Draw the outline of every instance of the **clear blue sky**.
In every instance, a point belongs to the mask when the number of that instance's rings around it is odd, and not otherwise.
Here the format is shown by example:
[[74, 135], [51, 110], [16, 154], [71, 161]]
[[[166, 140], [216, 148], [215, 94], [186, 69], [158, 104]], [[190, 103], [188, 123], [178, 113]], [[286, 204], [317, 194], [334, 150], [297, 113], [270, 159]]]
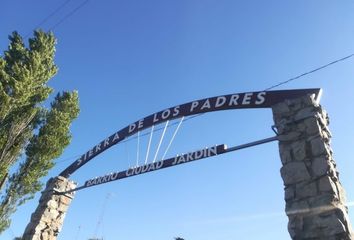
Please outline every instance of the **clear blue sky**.
[[[58, 40], [56, 60], [60, 73], [49, 83], [57, 90], [79, 90], [81, 114], [72, 127], [72, 142], [49, 175], [56, 176], [79, 155], [119, 129], [149, 114], [171, 106], [201, 98], [231, 93], [262, 90], [270, 86], [354, 52], [354, 2], [349, 0], [337, 1], [323, 0], [277, 1], [197, 0], [103, 1], [91, 0], [53, 30]], [[279, 171], [281, 166], [276, 142], [260, 146], [92, 188], [78, 192], [68, 212], [59, 240], [86, 239], [94, 235], [98, 220], [102, 214], [102, 220], [97, 229], [97, 236], [107, 239], [144, 239], [167, 240], [180, 235], [187, 240], [233, 240], [237, 239], [264, 240], [279, 240], [290, 239], [287, 230], [287, 219], [284, 213], [283, 186]], [[353, 94], [354, 58], [342, 62], [283, 86], [277, 89], [321, 87], [324, 91], [321, 103], [331, 116], [330, 128], [333, 134], [332, 145], [340, 174], [340, 180], [346, 189], [349, 202], [354, 200], [354, 164], [352, 151], [354, 142], [354, 110], [352, 106]], [[186, 122], [178, 133], [170, 155], [221, 143], [231, 146], [271, 136], [272, 117], [270, 110], [240, 110], [207, 114]], [[8, 44], [7, 35], [16, 30], [25, 36], [65, 0], [36, 1], [3, 0], [1, 4], [0, 29], [0, 50], [5, 50]], [[87, 179], [117, 170], [122, 170], [134, 164], [136, 141], [130, 141], [106, 151], [70, 177], [81, 185]], [[0, 239], [9, 239], [21, 235], [38, 201], [39, 193], [36, 198], [18, 209], [10, 229], [1, 235]], [[63, 9], [49, 19], [41, 28], [48, 30], [84, 1], [71, 0]], [[350, 219], [354, 221], [354, 207], [349, 207]]]

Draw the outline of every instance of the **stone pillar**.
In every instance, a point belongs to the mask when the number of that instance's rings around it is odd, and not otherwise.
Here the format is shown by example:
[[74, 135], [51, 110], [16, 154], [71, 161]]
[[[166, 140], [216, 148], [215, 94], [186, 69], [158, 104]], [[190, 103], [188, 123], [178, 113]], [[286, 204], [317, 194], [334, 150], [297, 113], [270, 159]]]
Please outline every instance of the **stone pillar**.
[[34, 213], [32, 214], [30, 223], [26, 227], [22, 240], [55, 240], [61, 230], [66, 212], [74, 196], [74, 193], [66, 194], [62, 195], [58, 195], [58, 192], [64, 192], [75, 188], [76, 184], [69, 180], [63, 177], [59, 176], [51, 179], [47, 182], [46, 189], [42, 193], [38, 206]]
[[338, 174], [330, 145], [331, 134], [328, 128], [329, 120], [327, 114], [315, 100], [313, 96], [306, 96], [296, 99], [284, 101], [272, 107], [275, 126], [278, 132], [280, 157], [282, 162], [281, 174], [285, 187], [286, 213], [289, 219], [288, 228], [290, 235], [293, 240], [350, 240], [354, 239], [345, 204], [345, 193], [339, 181]]

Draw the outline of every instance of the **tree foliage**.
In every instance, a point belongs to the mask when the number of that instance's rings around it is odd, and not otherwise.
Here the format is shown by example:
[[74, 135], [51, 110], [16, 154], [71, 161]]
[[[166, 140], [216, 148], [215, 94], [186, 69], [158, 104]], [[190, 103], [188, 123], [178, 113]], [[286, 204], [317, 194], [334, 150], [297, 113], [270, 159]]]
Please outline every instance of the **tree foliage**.
[[69, 143], [71, 139], [69, 128], [72, 121], [77, 117], [79, 112], [78, 101], [78, 95], [77, 91], [58, 93], [47, 109], [43, 104], [54, 90], [46, 84], [57, 72], [57, 67], [54, 63], [55, 46], [56, 41], [52, 33], [46, 33], [42, 31], [34, 31], [34, 37], [29, 39], [27, 47], [22, 38], [16, 31], [9, 36], [10, 43], [8, 48], [0, 58], [0, 186], [6, 182], [6, 186], [1, 193], [0, 210], [0, 233], [10, 225], [10, 217], [17, 207], [33, 197], [35, 193], [41, 189], [42, 185], [40, 181], [41, 177], [45, 176], [54, 165], [53, 160], [61, 155], [64, 149]]

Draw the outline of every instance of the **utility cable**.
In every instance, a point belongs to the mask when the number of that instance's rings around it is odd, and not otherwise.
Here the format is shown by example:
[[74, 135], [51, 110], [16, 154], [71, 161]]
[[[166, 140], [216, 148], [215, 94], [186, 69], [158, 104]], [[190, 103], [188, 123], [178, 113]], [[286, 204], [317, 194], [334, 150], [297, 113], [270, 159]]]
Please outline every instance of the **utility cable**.
[[[67, 5], [68, 3], [72, 1], [73, 0], [68, 0], [66, 1], [59, 6], [52, 12], [40, 22], [37, 25], [34, 29], [38, 29], [40, 27], [44, 24], [51, 18]], [[30, 34], [31, 36], [31, 32], [29, 32], [29, 33], [25, 35], [25, 38], [29, 37]]]
[[[301, 74], [284, 81], [280, 82], [265, 89], [263, 90], [267, 91], [286, 84], [290, 82], [294, 81], [300, 78], [313, 73], [321, 70], [335, 64], [346, 60], [353, 57], [354, 53], [351, 54], [326, 64], [307, 72]], [[185, 122], [196, 117], [198, 117], [204, 114], [205, 113], [200, 113], [202, 114], [195, 115], [188, 118], [184, 120], [184, 115], [181, 119]], [[130, 141], [137, 138], [140, 138], [140, 135], [134, 137], [123, 140], [122, 143]], [[174, 126], [174, 125], [178, 124], [177, 130], [182, 122], [181, 120], [179, 123], [176, 122], [169, 125], [168, 127]], [[70, 157], [70, 158], [65, 159], [57, 162], [57, 163], [61, 163], [77, 157]], [[163, 129], [163, 127], [162, 127], [154, 130], [152, 131], [155, 132]], [[170, 143], [166, 150], [162, 159], [164, 158], [170, 145]], [[84, 3], [79, 6], [80, 8], [90, 0], [86, 0]], [[141, 135], [141, 136], [145, 136], [149, 134], [150, 133], [146, 133]], [[79, 9], [77, 9], [73, 11], [77, 11]], [[175, 137], [173, 136], [172, 140]], [[79, 156], [81, 155], [76, 156], [78, 157]]]
[[78, 6], [71, 11], [67, 14], [61, 19], [56, 23], [49, 28], [50, 30], [54, 30], [56, 28], [66, 20], [70, 17], [72, 16], [83, 7], [91, 0], [86, 0], [84, 1]]
[[344, 61], [354, 56], [354, 53], [353, 53], [349, 55], [339, 59], [333, 61], [324, 65], [307, 72], [304, 73], [294, 77], [287, 80], [274, 85], [270, 87], [265, 89], [264, 91], [267, 91], [280, 86], [283, 85], [284, 85], [292, 81], [294, 81], [300, 78], [318, 71], [328, 67], [342, 61]]

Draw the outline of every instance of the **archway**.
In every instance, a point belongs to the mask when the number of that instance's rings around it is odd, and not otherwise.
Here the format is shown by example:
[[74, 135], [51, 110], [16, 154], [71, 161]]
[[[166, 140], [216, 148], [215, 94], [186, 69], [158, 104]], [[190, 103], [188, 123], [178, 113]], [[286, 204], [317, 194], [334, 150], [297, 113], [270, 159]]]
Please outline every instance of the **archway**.
[[[293, 239], [352, 239], [351, 228], [347, 215], [347, 211], [341, 185], [340, 185], [329, 145], [329, 137], [327, 115], [319, 105], [321, 89], [303, 89], [299, 90], [266, 91], [230, 94], [198, 100], [175, 106], [150, 115], [131, 124], [113, 134], [89, 150], [64, 170], [59, 177], [50, 180], [33, 217], [37, 222], [29, 225], [24, 233], [24, 239], [37, 239], [33, 237], [45, 234], [55, 237], [59, 232], [66, 211], [73, 196], [73, 192], [101, 184], [189, 162], [272, 141], [279, 140], [280, 155], [283, 165], [281, 172], [285, 187], [286, 212], [289, 218], [289, 233]], [[276, 132], [276, 136], [240, 146], [228, 148], [224, 144], [202, 149], [172, 158], [156, 161], [133, 167], [121, 172], [115, 172], [87, 180], [83, 186], [77, 187], [67, 179], [72, 174], [99, 154], [130, 136], [137, 134], [142, 130], [173, 119], [183, 118], [189, 116], [222, 110], [241, 109], [246, 108], [272, 108]], [[60, 213], [48, 220], [48, 214], [44, 214], [49, 208], [55, 208]], [[36, 226], [51, 226], [53, 221], [60, 222], [54, 229], [47, 228], [41, 229]], [[46, 215], [44, 221], [42, 215]]]

